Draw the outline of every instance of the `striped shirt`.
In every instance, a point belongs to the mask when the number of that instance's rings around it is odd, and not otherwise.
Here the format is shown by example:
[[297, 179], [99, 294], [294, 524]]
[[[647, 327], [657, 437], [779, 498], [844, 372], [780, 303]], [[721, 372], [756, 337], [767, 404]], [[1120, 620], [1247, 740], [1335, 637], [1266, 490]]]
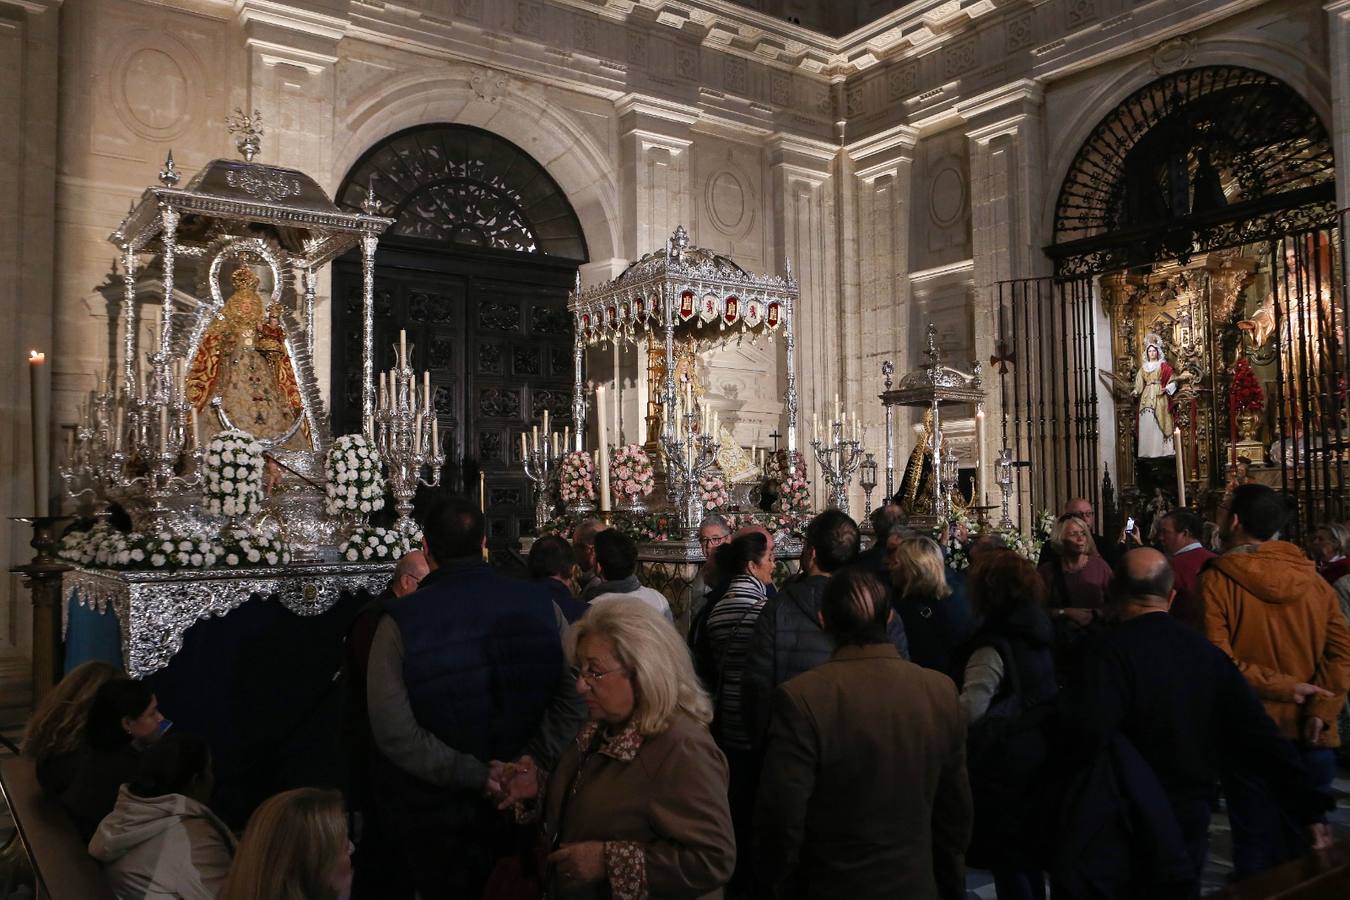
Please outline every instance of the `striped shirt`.
[[752, 575], [744, 574], [733, 579], [725, 593], [710, 613], [706, 625], [709, 643], [721, 674], [717, 700], [720, 718], [720, 740], [726, 747], [748, 750], [751, 746], [751, 730], [743, 715], [741, 693], [741, 679], [755, 623], [766, 601], [766, 586]]

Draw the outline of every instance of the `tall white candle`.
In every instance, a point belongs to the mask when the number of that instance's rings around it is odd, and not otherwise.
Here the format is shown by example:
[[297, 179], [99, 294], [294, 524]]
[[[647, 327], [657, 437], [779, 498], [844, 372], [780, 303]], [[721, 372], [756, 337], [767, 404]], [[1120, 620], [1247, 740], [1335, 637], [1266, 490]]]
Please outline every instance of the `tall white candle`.
[[976, 414], [976, 487], [975, 506], [984, 506], [987, 498], [986, 489], [986, 436], [985, 431], [986, 425], [985, 412], [981, 407]]
[[375, 424], [374, 415], [367, 416], [366, 427], [366, 435], [372, 442], [375, 437]]
[[399, 337], [399, 360], [398, 362], [399, 368], [406, 368], [407, 364], [407, 352], [406, 331], [401, 329]]
[[841, 417], [841, 406], [839, 394], [836, 392], [834, 396], [834, 417], [833, 421], [840, 421]]
[[1176, 476], [1178, 505], [1184, 507], [1187, 503], [1186, 496], [1184, 451], [1182, 444], [1182, 434], [1179, 426], [1174, 428], [1173, 438], [1176, 467]]
[[614, 411], [613, 434], [616, 445], [622, 445], [623, 441], [622, 435], [621, 412], [622, 379], [620, 371], [621, 365], [621, 354], [620, 341], [616, 339], [613, 343], [613, 383], [614, 387], [613, 406]]
[[420, 454], [422, 450], [423, 415], [419, 412], [415, 415], [414, 422], [414, 439], [413, 448], [415, 454]]
[[423, 402], [424, 412], [429, 414], [431, 409], [430, 375], [429, 370], [423, 370]]
[[431, 450], [433, 455], [439, 454], [440, 450], [440, 446], [438, 422], [438, 418], [432, 417], [432, 445]]
[[531, 449], [535, 451], [539, 451], [538, 426], [532, 426], [531, 431]]
[[609, 477], [609, 448], [606, 421], [605, 392], [603, 385], [596, 388], [596, 398], [599, 452], [598, 464], [599, 474], [600, 511], [607, 511], [611, 509]]
[[529, 450], [527, 444], [527, 437], [523, 430], [520, 434], [521, 454], [522, 459], [528, 458], [529, 454]]
[[30, 369], [33, 484], [34, 510], [36, 515], [48, 515], [49, 449], [50, 390], [44, 353], [35, 350], [30, 353], [29, 360]]
[[542, 421], [542, 431], [546, 433], [549, 431], [549, 412], [546, 408], [543, 412]]
[[563, 436], [563, 452], [568, 452], [571, 450], [570, 441], [570, 426], [565, 426]]

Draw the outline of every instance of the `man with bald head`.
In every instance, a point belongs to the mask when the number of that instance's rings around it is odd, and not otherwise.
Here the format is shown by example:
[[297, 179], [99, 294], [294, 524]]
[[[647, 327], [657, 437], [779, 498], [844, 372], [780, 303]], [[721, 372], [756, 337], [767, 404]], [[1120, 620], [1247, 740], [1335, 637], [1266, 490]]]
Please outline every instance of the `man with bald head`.
[[1185, 840], [1198, 883], [1207, 851], [1210, 808], [1220, 773], [1235, 769], [1260, 774], [1289, 801], [1288, 810], [1304, 826], [1314, 822], [1326, 803], [1313, 788], [1294, 746], [1284, 739], [1233, 662], [1196, 631], [1167, 614], [1175, 595], [1173, 570], [1166, 557], [1149, 547], [1126, 552], [1116, 566], [1108, 613], [1117, 622], [1085, 655], [1081, 680], [1071, 687], [1066, 727], [1071, 740], [1069, 758], [1083, 763], [1096, 757], [1117, 734], [1127, 738], [1151, 766], [1165, 792]]

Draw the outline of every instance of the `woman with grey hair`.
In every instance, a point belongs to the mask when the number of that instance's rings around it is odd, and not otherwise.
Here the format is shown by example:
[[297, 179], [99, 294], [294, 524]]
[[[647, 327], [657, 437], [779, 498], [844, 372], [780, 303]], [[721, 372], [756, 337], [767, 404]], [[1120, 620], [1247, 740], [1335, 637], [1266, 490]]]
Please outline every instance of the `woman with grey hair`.
[[737, 852], [728, 805], [728, 763], [708, 732], [713, 706], [694, 673], [687, 647], [674, 627], [641, 600], [618, 598], [592, 609], [569, 631], [569, 658], [591, 719], [562, 754], [554, 772], [544, 774], [527, 757], [507, 771], [503, 805], [544, 796], [540, 811], [548, 850], [545, 886], [549, 898], [697, 898], [716, 894], [732, 875]]

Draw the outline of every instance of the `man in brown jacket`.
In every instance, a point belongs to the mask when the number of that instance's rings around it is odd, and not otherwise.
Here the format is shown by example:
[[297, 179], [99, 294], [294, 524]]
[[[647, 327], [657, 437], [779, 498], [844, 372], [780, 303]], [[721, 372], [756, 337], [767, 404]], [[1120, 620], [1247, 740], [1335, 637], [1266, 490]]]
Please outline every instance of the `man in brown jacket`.
[[[1337, 716], [1350, 686], [1350, 632], [1335, 593], [1296, 545], [1277, 539], [1289, 516], [1284, 499], [1269, 487], [1251, 483], [1235, 488], [1229, 507], [1221, 511], [1220, 532], [1228, 551], [1210, 563], [1201, 580], [1208, 639], [1234, 660], [1285, 737], [1298, 744], [1309, 772], [1320, 788], [1328, 792], [1335, 773], [1333, 748], [1338, 747]], [[1224, 777], [1232, 825], [1235, 875], [1241, 878], [1298, 855], [1307, 845], [1284, 820], [1275, 797], [1257, 773], [1237, 772]], [[1314, 829], [1314, 844], [1324, 838], [1324, 826]]]
[[838, 647], [829, 661], [782, 684], [775, 693], [756, 810], [754, 860], [756, 881], [772, 896], [810, 898], [958, 900], [965, 897], [964, 856], [972, 828], [972, 804], [965, 766], [965, 722], [954, 683], [946, 676], [901, 659], [885, 630], [890, 611], [884, 586], [872, 575], [853, 567], [835, 575], [823, 591], [821, 622]]

